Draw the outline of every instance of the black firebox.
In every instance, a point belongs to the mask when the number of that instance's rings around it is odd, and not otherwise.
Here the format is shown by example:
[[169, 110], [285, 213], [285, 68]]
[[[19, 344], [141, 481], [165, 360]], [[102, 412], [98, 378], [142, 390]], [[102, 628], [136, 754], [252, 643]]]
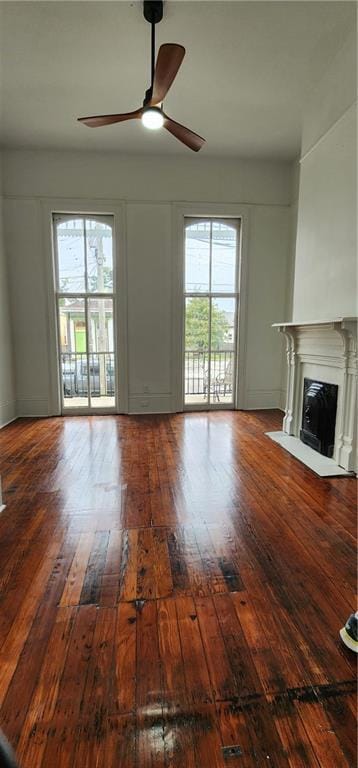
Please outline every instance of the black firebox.
[[325, 456], [332, 457], [334, 449], [335, 428], [337, 404], [338, 386], [306, 378], [304, 380], [304, 390], [302, 420], [302, 428], [300, 432], [300, 439], [311, 447]]

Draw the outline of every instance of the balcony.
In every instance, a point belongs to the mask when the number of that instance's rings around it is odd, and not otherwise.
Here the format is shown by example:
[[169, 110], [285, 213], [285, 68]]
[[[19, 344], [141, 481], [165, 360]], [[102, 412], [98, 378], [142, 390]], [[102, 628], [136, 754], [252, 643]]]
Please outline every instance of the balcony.
[[108, 352], [94, 352], [92, 353], [61, 353], [61, 360], [62, 384], [63, 389], [64, 407], [89, 407], [89, 393], [92, 407], [115, 407], [115, 372], [114, 353]]
[[185, 350], [185, 378], [184, 382], [185, 402], [186, 405], [194, 404], [198, 405], [207, 403], [216, 404], [229, 404], [233, 402], [233, 386], [234, 350], [216, 350], [211, 352], [210, 369], [210, 376], [209, 373], [209, 351]]

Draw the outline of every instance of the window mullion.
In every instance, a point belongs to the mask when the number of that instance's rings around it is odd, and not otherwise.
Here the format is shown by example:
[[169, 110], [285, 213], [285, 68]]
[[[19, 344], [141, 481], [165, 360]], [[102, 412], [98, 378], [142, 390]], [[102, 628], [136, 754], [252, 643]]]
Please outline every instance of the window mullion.
[[211, 295], [212, 287], [212, 222], [210, 219], [210, 229], [209, 252], [209, 300], [209, 328], [208, 361], [208, 403], [211, 404], [211, 338], [212, 316], [212, 293]]
[[87, 219], [83, 218], [83, 222], [84, 250], [84, 255], [85, 277], [85, 293], [87, 296], [88, 292], [88, 274], [87, 253], [87, 245], [86, 224], [86, 220]]
[[90, 380], [90, 370], [89, 347], [89, 323], [88, 300], [88, 296], [84, 297], [85, 307], [85, 311], [86, 333], [86, 351], [87, 371], [87, 375], [88, 397], [88, 407], [91, 408]]

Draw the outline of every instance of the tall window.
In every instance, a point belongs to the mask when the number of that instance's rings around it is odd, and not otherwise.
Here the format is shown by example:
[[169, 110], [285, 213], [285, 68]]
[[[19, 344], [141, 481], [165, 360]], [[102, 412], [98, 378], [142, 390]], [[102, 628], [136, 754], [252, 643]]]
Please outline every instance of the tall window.
[[116, 389], [114, 333], [114, 270], [113, 247], [113, 221], [111, 217], [92, 215], [82, 216], [55, 214], [53, 218], [56, 271], [56, 294], [58, 321], [58, 344], [60, 380], [63, 410], [72, 408], [90, 410], [109, 408], [113, 409], [116, 404]]
[[236, 341], [238, 302], [238, 269], [239, 221], [228, 219], [200, 219], [187, 218], [185, 225], [185, 270], [184, 287], [185, 319], [184, 386], [184, 404], [191, 407], [233, 407], [235, 400]]

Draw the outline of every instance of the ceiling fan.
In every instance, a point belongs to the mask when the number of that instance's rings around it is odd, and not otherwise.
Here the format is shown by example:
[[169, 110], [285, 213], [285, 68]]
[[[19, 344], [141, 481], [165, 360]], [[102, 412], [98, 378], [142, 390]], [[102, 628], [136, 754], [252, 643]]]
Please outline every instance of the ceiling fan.
[[168, 43], [160, 46], [155, 65], [155, 25], [163, 18], [163, 0], [144, 0], [144, 17], [151, 25], [151, 85], [146, 92], [142, 107], [134, 111], [126, 113], [84, 117], [78, 118], [78, 121], [90, 127], [99, 127], [134, 119], [140, 119], [145, 127], [152, 129], [158, 129], [163, 127], [176, 138], [194, 151], [199, 151], [205, 142], [203, 138], [184, 126], [171, 119], [163, 110], [163, 101], [169, 90], [175, 78], [183, 60], [185, 53], [184, 47], [178, 44]]

